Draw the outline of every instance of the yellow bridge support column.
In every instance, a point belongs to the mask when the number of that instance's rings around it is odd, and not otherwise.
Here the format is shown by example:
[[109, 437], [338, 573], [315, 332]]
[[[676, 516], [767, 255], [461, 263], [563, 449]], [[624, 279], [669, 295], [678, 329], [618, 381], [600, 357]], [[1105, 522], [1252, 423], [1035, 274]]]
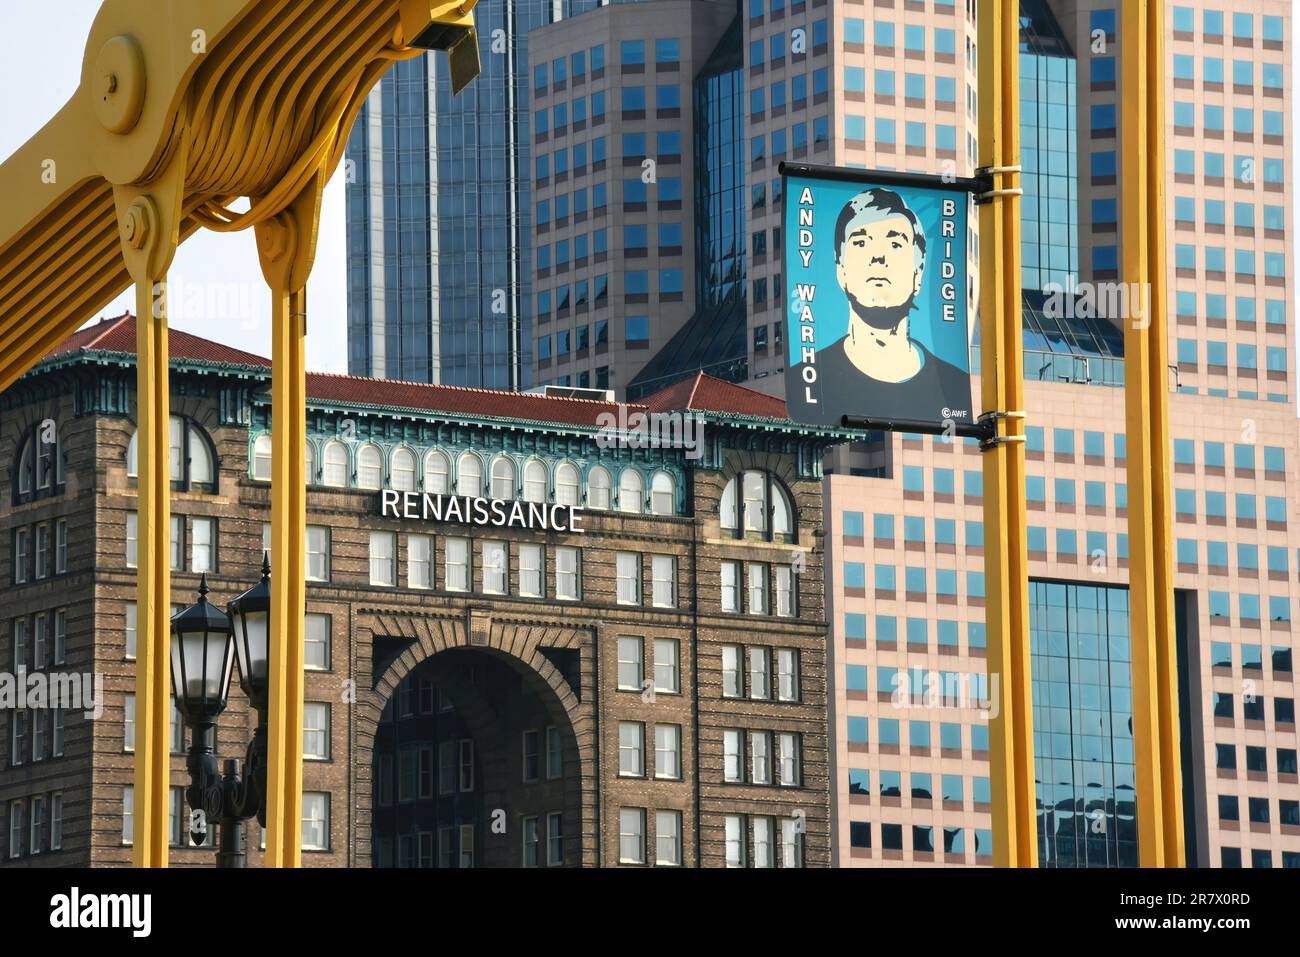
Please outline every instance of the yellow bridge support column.
[[168, 861], [170, 799], [170, 626], [171, 586], [170, 571], [169, 362], [166, 275], [179, 243], [185, 150], [181, 148], [163, 175], [144, 189], [137, 187], [116, 187], [115, 198], [123, 256], [136, 285], [137, 341], [137, 573], [136, 746], [133, 794], [133, 864], [137, 867], [167, 867]]
[[1165, 219], [1164, 0], [1127, 0], [1121, 5], [1122, 89], [1121, 192], [1123, 274], [1127, 290], [1125, 324], [1125, 392], [1129, 502], [1130, 598], [1133, 710], [1139, 862], [1142, 867], [1184, 867], [1184, 852], [1177, 686], [1176, 632], [1173, 607], [1172, 534], [1168, 400]]
[[[993, 815], [993, 854], [995, 867], [1035, 867], [1037, 863], [1036, 817], [1028, 608], [1024, 418], [1013, 416], [1001, 420], [1001, 441], [983, 454], [989, 685], [995, 713], [990, 722], [990, 778]], [[981, 371], [984, 411], [1023, 412], [1024, 402], [1021, 304], [1019, 80], [1019, 21], [1017, 0], [993, 0], [981, 4], [979, 28], [979, 80], [981, 95], [979, 130], [980, 168], [993, 171], [994, 194], [980, 207]]]
[[306, 282], [314, 257], [320, 202], [327, 174], [322, 168], [299, 198], [278, 216], [256, 226], [259, 253], [272, 296], [272, 554], [269, 683], [266, 867], [299, 867], [301, 862], [302, 758], [304, 674], [306, 493], [306, 391], [305, 386]]

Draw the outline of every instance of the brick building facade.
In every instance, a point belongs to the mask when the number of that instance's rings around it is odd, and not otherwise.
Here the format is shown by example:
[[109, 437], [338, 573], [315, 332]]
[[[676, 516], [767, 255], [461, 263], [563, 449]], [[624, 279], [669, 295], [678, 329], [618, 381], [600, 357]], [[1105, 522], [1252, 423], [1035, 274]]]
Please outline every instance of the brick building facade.
[[[623, 411], [689, 415], [702, 428], [693, 449], [608, 440], [621, 407], [599, 399], [504, 393], [314, 374], [309, 376], [308, 604], [303, 837], [306, 866], [473, 866], [644, 864], [814, 866], [831, 863], [821, 461], [835, 434], [792, 425], [781, 402], [701, 375]], [[132, 826], [135, 548], [134, 321], [128, 316], [82, 329], [0, 398], [0, 660], [5, 672], [102, 673], [104, 706], [98, 720], [48, 708], [1, 708], [0, 866], [127, 864]], [[204, 573], [220, 606], [256, 582], [270, 518], [269, 367], [264, 359], [181, 333], [172, 333], [173, 604], [189, 605]], [[532, 528], [402, 519], [381, 513], [385, 489], [415, 503], [505, 499]], [[215, 735], [218, 758], [242, 757], [256, 720], [236, 683]], [[212, 851], [182, 847], [185, 740], [173, 727], [173, 864], [208, 865]], [[555, 506], [573, 506], [581, 532], [536, 527]], [[250, 864], [261, 863], [255, 822], [247, 831]]]

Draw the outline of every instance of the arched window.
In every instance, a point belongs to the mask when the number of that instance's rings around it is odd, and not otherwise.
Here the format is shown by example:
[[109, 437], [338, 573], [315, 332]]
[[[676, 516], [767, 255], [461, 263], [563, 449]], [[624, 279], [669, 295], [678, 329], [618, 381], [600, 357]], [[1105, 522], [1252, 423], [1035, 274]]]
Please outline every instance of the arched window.
[[390, 485], [392, 489], [405, 492], [416, 490], [416, 460], [414, 455], [408, 448], [398, 448], [392, 453], [390, 479]]
[[55, 422], [47, 419], [38, 422], [21, 435], [14, 460], [16, 471], [11, 492], [15, 503], [61, 494], [64, 489], [65, 453]]
[[499, 456], [493, 461], [491, 476], [491, 497], [495, 499], [512, 500], [516, 497], [516, 469], [512, 460], [504, 456]]
[[644, 482], [640, 472], [634, 468], [624, 468], [620, 475], [618, 497], [618, 510], [622, 512], [638, 514], [644, 510]]
[[317, 475], [315, 445], [312, 441], [308, 440], [304, 444], [304, 457], [305, 479], [307, 485], [311, 485], [316, 484]]
[[548, 478], [546, 466], [540, 461], [532, 460], [525, 465], [524, 476], [524, 500], [531, 502], [546, 502], [548, 498]]
[[446, 454], [438, 450], [431, 450], [425, 456], [423, 465], [424, 483], [424, 491], [436, 494], [447, 494], [450, 490], [449, 478], [450, 474], [450, 464]]
[[22, 496], [30, 495], [34, 486], [33, 478], [34, 444], [33, 440], [34, 436], [30, 434], [22, 440], [18, 456], [17, 475], [17, 495]]
[[577, 467], [571, 463], [566, 462], [560, 464], [556, 470], [556, 503], [563, 505], [574, 506], [579, 504], [579, 493], [580, 479]]
[[382, 455], [378, 447], [368, 443], [359, 449], [357, 455], [357, 484], [359, 488], [375, 490], [381, 488], [383, 480], [383, 464]]
[[651, 512], [656, 515], [673, 515], [676, 510], [676, 495], [675, 482], [672, 476], [664, 471], [658, 471], [652, 476], [651, 489]]
[[587, 507], [594, 509], [608, 510], [611, 506], [612, 479], [609, 471], [602, 466], [596, 466], [589, 471], [588, 482]]
[[749, 469], [732, 478], [725, 488], [720, 505], [720, 525], [734, 536], [791, 542], [795, 541], [795, 521], [793, 505], [788, 493], [780, 482], [766, 472]]
[[[168, 459], [170, 480], [175, 487], [188, 490], [196, 485], [211, 486], [215, 484], [215, 463], [211, 443], [201, 428], [193, 420], [173, 415], [169, 421], [169, 440]], [[138, 478], [138, 430], [130, 440], [127, 452], [127, 477]], [[258, 466], [256, 455], [259, 445], [265, 445], [266, 480], [270, 480], [270, 436], [265, 434], [255, 441], [254, 456], [254, 478], [260, 478], [255, 472]]]
[[330, 487], [344, 488], [348, 483], [348, 452], [346, 447], [341, 441], [332, 440], [324, 446], [323, 457], [323, 484]]
[[457, 494], [464, 496], [477, 497], [482, 496], [483, 488], [483, 470], [482, 461], [472, 453], [464, 453], [458, 461], [457, 476]]
[[270, 435], [264, 433], [256, 437], [254, 444], [253, 465], [252, 477], [259, 481], [270, 481], [272, 476], [272, 440]]

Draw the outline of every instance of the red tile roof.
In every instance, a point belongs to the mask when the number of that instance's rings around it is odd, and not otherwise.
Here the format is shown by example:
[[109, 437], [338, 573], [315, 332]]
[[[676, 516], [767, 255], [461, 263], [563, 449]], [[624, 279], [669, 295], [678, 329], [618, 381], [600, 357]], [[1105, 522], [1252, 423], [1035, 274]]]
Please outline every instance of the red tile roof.
[[698, 371], [694, 378], [683, 379], [649, 396], [644, 402], [651, 412], [661, 412], [685, 410], [727, 413], [779, 419], [788, 419], [787, 405], [784, 399], [710, 376]]
[[[51, 352], [53, 356], [69, 354], [81, 349], [90, 349], [135, 355], [136, 349], [136, 323], [133, 314], [126, 313], [119, 317], [101, 320], [94, 325], [78, 330]], [[270, 367], [270, 362], [266, 358], [236, 349], [172, 328], [168, 336], [171, 359], [225, 363]]]
[[[314, 401], [440, 412], [477, 418], [486, 417], [597, 427], [602, 413], [609, 413], [617, 418], [619, 405], [611, 402], [546, 396], [538, 393], [521, 393], [319, 373], [307, 373], [307, 395]], [[643, 406], [629, 406], [639, 411]]]
[[[612, 402], [351, 376], [308, 372], [307, 396], [316, 402], [445, 413], [475, 418], [493, 418], [594, 427], [601, 425], [601, 414], [609, 413], [618, 421], [619, 404]], [[699, 373], [694, 378], [680, 381], [649, 397], [644, 404], [627, 404], [628, 412], [641, 411], [658, 412], [683, 411], [716, 412], [786, 419], [786, 406], [784, 400]], [[136, 318], [128, 313], [77, 331], [52, 351], [51, 356], [66, 356], [83, 349], [135, 355], [136, 347]], [[225, 363], [270, 368], [270, 362], [265, 358], [174, 329], [168, 334], [171, 359]]]

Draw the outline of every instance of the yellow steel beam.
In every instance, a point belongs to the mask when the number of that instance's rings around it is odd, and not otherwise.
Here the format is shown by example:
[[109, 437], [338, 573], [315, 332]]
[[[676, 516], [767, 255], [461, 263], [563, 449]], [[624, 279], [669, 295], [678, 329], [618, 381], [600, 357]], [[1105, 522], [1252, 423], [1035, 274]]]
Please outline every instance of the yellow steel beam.
[[1122, 96], [1121, 204], [1124, 278], [1129, 296], [1125, 319], [1125, 394], [1129, 501], [1130, 601], [1133, 713], [1139, 863], [1144, 867], [1184, 866], [1173, 590], [1165, 270], [1163, 0], [1131, 0], [1121, 6]]
[[132, 187], [117, 187], [114, 194], [123, 262], [136, 281], [137, 341], [137, 385], [136, 394], [138, 478], [137, 517], [137, 641], [136, 706], [137, 744], [135, 752], [133, 864], [138, 867], [166, 867], [168, 862], [170, 763], [170, 544], [169, 367], [166, 274], [179, 242], [185, 149], [183, 144], [148, 191]]
[[[1001, 434], [1012, 439], [984, 452], [985, 555], [990, 686], [996, 709], [990, 728], [990, 772], [993, 815], [993, 856], [996, 867], [1035, 867], [1037, 855], [1028, 605], [1024, 424], [1021, 418], [1004, 419]], [[993, 0], [982, 5], [979, 26], [979, 81], [982, 94], [979, 124], [980, 168], [995, 170], [994, 189], [1009, 191], [982, 205], [980, 215], [980, 269], [981, 373], [984, 411], [1024, 411], [1021, 303], [1020, 199], [1019, 72], [1019, 21], [1017, 0]]]
[[273, 867], [298, 867], [301, 857], [302, 754], [305, 614], [306, 452], [306, 394], [305, 390], [306, 282], [314, 259], [320, 204], [328, 172], [321, 168], [306, 190], [283, 213], [257, 227], [259, 257], [272, 297], [272, 555], [270, 634], [275, 637], [270, 649], [266, 865]]
[[[139, 867], [167, 865], [170, 580], [169, 576], [168, 363], [165, 301], [154, 297], [179, 243], [202, 226], [224, 232], [257, 226], [259, 253], [273, 296], [273, 548], [267, 862], [296, 867], [300, 859], [305, 503], [305, 287], [314, 252], [321, 188], [343, 157], [348, 132], [369, 91], [393, 62], [431, 49], [449, 51], [457, 89], [478, 74], [472, 0], [172, 0], [105, 0], [88, 37], [80, 87], [57, 116], [0, 167], [0, 387], [5, 389], [129, 283], [137, 284], [138, 340], [140, 651], [137, 670], [136, 833], [134, 860]], [[246, 212], [230, 208], [238, 197], [251, 198]]]

